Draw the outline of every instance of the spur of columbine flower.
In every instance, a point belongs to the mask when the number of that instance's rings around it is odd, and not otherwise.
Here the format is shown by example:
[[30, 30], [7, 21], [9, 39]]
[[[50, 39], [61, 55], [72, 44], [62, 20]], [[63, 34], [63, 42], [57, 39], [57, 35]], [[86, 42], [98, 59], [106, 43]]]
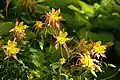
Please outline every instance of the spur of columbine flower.
[[35, 26], [34, 24], [35, 29], [39, 29], [42, 28], [43, 23], [40, 21], [36, 21]]
[[92, 59], [89, 55], [83, 54], [84, 55], [80, 55], [79, 61], [80, 59], [80, 65], [83, 67], [85, 67], [93, 73], [95, 74], [96, 77], [95, 71], [99, 71], [102, 72], [102, 71], [99, 65], [98, 65], [94, 63], [99, 63], [99, 61], [95, 59]]
[[58, 46], [63, 46], [66, 50], [67, 52], [67, 48], [68, 48], [66, 44], [66, 42], [72, 40], [72, 38], [66, 38], [68, 34], [66, 33], [68, 32], [60, 31], [58, 36], [53, 36], [57, 39], [56, 40], [55, 44], [56, 42], [55, 47], [57, 49], [60, 47]]
[[60, 28], [60, 21], [64, 21], [63, 20], [62, 16], [59, 16], [60, 12], [60, 9], [59, 9], [55, 11], [55, 9], [53, 7], [51, 12], [47, 13], [44, 15], [43, 16], [45, 19], [45, 24], [49, 25], [47, 26], [52, 26], [58, 29]]
[[2, 49], [3, 47], [5, 54], [8, 56], [4, 59], [11, 57], [12, 57], [16, 59], [17, 59], [17, 58], [16, 54], [19, 53], [20, 49], [15, 47], [17, 46], [17, 42], [14, 41], [16, 40], [12, 41], [8, 40], [7, 46], [3, 46]]
[[106, 50], [105, 52], [106, 48], [106, 45], [101, 45], [101, 41], [99, 41], [95, 43], [93, 47], [93, 54], [99, 59], [100, 56], [105, 57], [106, 57], [105, 54]]
[[19, 41], [20, 41], [25, 38], [26, 34], [25, 31], [28, 26], [26, 24], [25, 26], [23, 22], [17, 23], [19, 22], [16, 22], [16, 26], [12, 29], [11, 28], [10, 32], [14, 32], [14, 36], [18, 42]]

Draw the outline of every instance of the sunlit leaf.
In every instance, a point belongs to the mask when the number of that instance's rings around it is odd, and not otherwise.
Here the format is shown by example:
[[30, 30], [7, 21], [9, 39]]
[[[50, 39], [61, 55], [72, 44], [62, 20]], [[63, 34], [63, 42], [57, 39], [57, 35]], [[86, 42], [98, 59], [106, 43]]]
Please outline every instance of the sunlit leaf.
[[92, 70], [91, 69], [91, 73], [96, 77], [97, 77], [96, 73]]
[[9, 32], [13, 26], [12, 22], [0, 22], [0, 36], [4, 35], [9, 34]]
[[112, 64], [108, 64], [108, 66], [115, 68], [116, 68], [116, 66]]

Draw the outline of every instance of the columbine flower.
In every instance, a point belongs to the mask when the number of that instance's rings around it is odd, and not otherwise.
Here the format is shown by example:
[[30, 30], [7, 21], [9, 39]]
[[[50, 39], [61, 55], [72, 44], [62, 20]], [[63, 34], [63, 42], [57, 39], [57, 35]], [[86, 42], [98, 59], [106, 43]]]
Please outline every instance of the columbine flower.
[[88, 55], [81, 55], [80, 59], [80, 63], [82, 66], [83, 67], [87, 67], [88, 70], [93, 71], [99, 70], [101, 72], [102, 71], [100, 67], [101, 66], [99, 66], [94, 63], [98, 63], [99, 61], [95, 59], [93, 59]]
[[67, 32], [60, 31], [59, 34], [59, 36], [53, 36], [57, 39], [56, 42], [55, 48], [58, 49], [59, 46], [63, 45], [63, 46], [66, 50], [67, 48], [66, 42], [71, 40], [73, 38], [66, 38], [67, 34], [68, 36]]
[[59, 30], [60, 26], [59, 22], [62, 21], [62, 17], [60, 15], [59, 17], [60, 11], [60, 9], [59, 9], [55, 11], [56, 10], [52, 8], [52, 12], [47, 13], [44, 15], [45, 19], [45, 24], [49, 25], [47, 26], [52, 26], [58, 28]]
[[19, 23], [17, 22], [16, 21], [16, 25], [12, 30], [11, 28], [10, 32], [14, 32], [14, 37], [15, 37], [17, 41], [21, 41], [24, 37], [25, 39], [26, 34], [25, 33], [25, 29], [28, 27], [26, 25], [22, 25], [25, 23], [21, 22]]
[[17, 21], [16, 23], [16, 27], [15, 25], [14, 31], [17, 33], [22, 33], [26, 31], [24, 30], [28, 27], [26, 25], [22, 25], [25, 23], [22, 22], [18, 23]]
[[98, 59], [100, 56], [105, 57], [106, 57], [104, 53], [105, 53], [106, 47], [105, 45], [101, 45], [101, 41], [99, 41], [95, 43], [93, 47], [93, 52], [95, 55], [95, 57], [96, 55]]
[[59, 58], [61, 59], [57, 62], [62, 65], [63, 64], [65, 63], [66, 59], [64, 58]]
[[17, 43], [18, 42], [8, 40], [7, 46], [3, 46], [4, 50], [5, 54], [6, 52], [7, 57], [5, 58], [11, 57], [11, 56], [16, 59], [17, 59], [16, 54], [20, 52], [18, 51], [21, 49], [17, 48], [16, 49]]
[[36, 21], [36, 22], [35, 26], [34, 24], [35, 28], [36, 29], [42, 28], [43, 23], [40, 21]]

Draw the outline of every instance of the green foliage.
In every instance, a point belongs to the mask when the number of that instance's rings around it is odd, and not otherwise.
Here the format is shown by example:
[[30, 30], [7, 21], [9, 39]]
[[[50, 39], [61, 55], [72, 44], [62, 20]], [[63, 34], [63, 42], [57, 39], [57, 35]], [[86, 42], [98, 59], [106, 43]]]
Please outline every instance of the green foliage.
[[0, 36], [4, 35], [8, 35], [10, 30], [13, 26], [12, 22], [5, 22], [1, 21], [0, 24]]
[[[116, 65], [112, 60], [117, 62], [120, 58], [120, 35], [119, 37], [120, 31], [120, 0], [97, 0], [99, 1], [93, 0], [0, 0], [0, 56], [0, 79], [5, 80], [61, 80], [115, 80], [119, 79], [119, 66], [120, 64]], [[106, 42], [113, 42], [115, 44], [110, 48], [106, 52], [108, 59], [105, 58], [106, 63], [113, 63], [105, 66], [103, 62], [98, 59], [99, 63], [96, 62], [95, 64], [99, 65], [103, 71], [90, 70], [86, 67], [79, 65], [78, 67], [79, 60], [82, 55], [87, 51], [91, 53], [93, 47], [97, 41], [103, 41], [102, 45], [106, 46], [110, 46], [112, 45]], [[17, 58], [11, 56], [7, 58], [7, 54], [4, 50], [8, 40], [15, 41], [17, 42], [17, 48], [20, 48], [19, 54], [16, 54]], [[54, 24], [48, 24], [47, 20], [49, 20], [48, 15], [47, 16], [48, 19], [46, 19], [46, 14], [50, 13], [52, 8], [56, 10], [60, 9], [60, 16], [63, 17], [58, 20], [58, 24], [60, 24], [60, 29], [57, 29], [58, 25]], [[25, 35], [24, 32], [22, 34], [14, 34], [15, 31], [9, 31], [16, 26], [15, 22], [24, 22], [28, 26], [25, 30]], [[36, 29], [35, 25], [37, 21], [42, 21], [42, 28]], [[68, 33], [64, 38], [59, 36], [60, 35], [59, 31], [63, 31], [63, 34]], [[80, 50], [78, 50], [79, 40], [83, 44], [82, 48], [80, 46]], [[61, 62], [60, 61], [61, 58], [65, 58], [65, 61]], [[73, 54], [77, 52], [82, 53], [82, 54]], [[94, 56], [90, 56], [90, 58], [95, 59]], [[16, 38], [20, 38], [22, 39], [17, 41]], [[59, 42], [59, 47], [55, 45]], [[60, 44], [60, 41], [66, 44]], [[118, 56], [114, 57], [110, 55]], [[67, 48], [66, 46], [67, 43]], [[82, 42], [83, 39], [83, 43]]]

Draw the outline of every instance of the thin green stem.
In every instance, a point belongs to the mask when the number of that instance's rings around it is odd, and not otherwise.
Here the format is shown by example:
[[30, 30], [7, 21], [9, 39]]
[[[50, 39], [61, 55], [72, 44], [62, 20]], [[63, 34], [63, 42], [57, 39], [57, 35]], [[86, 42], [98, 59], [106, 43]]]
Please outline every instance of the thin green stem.
[[60, 65], [59, 68], [59, 79], [57, 80], [61, 80], [61, 73], [62, 65]]
[[62, 58], [63, 57], [62, 46], [60, 46], [61, 54]]
[[7, 69], [9, 65], [9, 61], [10, 61], [8, 57], [7, 64]]
[[82, 78], [85, 74], [86, 72], [87, 74], [87, 69], [86, 71], [80, 74], [80, 78], [81, 76], [80, 80], [82, 80]]
[[78, 80], [82, 80], [81, 75], [80, 77], [79, 75]]

